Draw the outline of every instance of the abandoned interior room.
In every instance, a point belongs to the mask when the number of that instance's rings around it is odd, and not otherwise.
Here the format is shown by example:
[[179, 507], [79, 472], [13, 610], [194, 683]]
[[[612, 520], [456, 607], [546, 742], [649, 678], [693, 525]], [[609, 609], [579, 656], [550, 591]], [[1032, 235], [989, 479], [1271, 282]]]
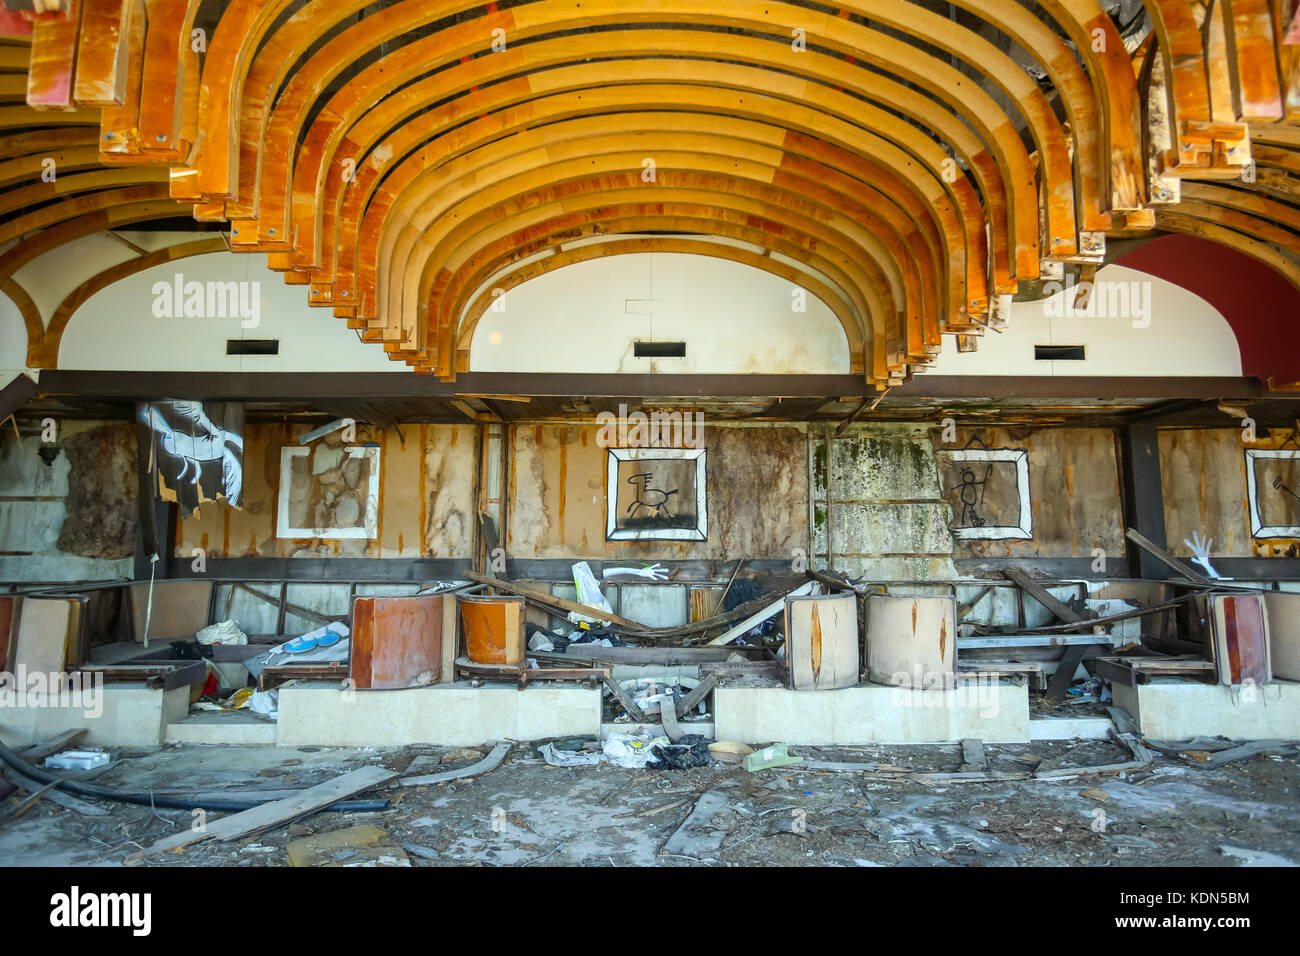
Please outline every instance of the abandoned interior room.
[[1300, 16], [1296, 0], [468, 0], [2, 0], [0, 53], [0, 858], [17, 863], [191, 865], [1238, 865], [1300, 863]]

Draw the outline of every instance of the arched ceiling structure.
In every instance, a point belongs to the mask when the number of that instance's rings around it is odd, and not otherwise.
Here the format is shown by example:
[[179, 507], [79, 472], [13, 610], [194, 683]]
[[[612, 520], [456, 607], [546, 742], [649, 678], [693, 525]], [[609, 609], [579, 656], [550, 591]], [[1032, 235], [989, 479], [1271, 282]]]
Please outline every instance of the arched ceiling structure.
[[[1281, 0], [1084, 0], [837, 0], [832, 4], [779, 0], [383, 0], [59, 0], [63, 10], [0, 20], [0, 243], [0, 288], [19, 301], [12, 274], [35, 255], [93, 231], [184, 214], [227, 230], [231, 252], [260, 252], [312, 301], [412, 368], [451, 379], [467, 368], [470, 334], [494, 292], [577, 260], [660, 249], [734, 258], [787, 278], [825, 301], [843, 324], [864, 384], [884, 389], [927, 367], [949, 334], [966, 350], [1005, 319], [1010, 299], [1027, 281], [1104, 261], [1106, 239], [1174, 231], [1228, 245], [1300, 283], [1300, 29]], [[59, 168], [56, 182], [40, 179], [47, 158]]]

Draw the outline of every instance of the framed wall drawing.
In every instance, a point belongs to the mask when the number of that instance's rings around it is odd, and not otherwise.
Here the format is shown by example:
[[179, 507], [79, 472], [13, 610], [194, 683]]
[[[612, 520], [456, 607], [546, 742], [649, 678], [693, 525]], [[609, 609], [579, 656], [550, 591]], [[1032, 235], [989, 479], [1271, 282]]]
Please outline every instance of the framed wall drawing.
[[606, 540], [666, 540], [707, 541], [706, 449], [625, 448], [608, 450], [606, 498], [607, 519]]
[[965, 539], [1033, 539], [1030, 495], [1028, 450], [1024, 449], [991, 449], [980, 447], [968, 447], [960, 450], [940, 450], [936, 452], [943, 491], [953, 510], [952, 531], [955, 537]]
[[1245, 454], [1247, 481], [1247, 499], [1252, 538], [1300, 538], [1300, 451], [1293, 449], [1246, 449]]

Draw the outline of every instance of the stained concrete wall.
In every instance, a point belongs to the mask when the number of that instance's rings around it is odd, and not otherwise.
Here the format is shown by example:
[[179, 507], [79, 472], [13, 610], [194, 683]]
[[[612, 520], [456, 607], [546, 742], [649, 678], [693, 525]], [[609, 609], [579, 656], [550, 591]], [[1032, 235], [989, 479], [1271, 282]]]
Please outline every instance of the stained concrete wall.
[[830, 566], [851, 576], [867, 576], [878, 580], [951, 579], [957, 575], [952, 563], [953, 541], [949, 528], [950, 510], [942, 497], [933, 444], [925, 426], [876, 424], [854, 428], [841, 438], [828, 437], [825, 429], [812, 440], [813, 551], [818, 567]]
[[[357, 445], [375, 441], [379, 447], [378, 537], [373, 539], [304, 539], [276, 537], [282, 447], [299, 447], [298, 436], [310, 429], [306, 425], [252, 424], [246, 428], [244, 456], [244, 496], [242, 508], [234, 509], [222, 503], [206, 504], [192, 518], [180, 521], [176, 557], [189, 560], [195, 548], [202, 548], [208, 557], [252, 557], [465, 558], [471, 555], [473, 536], [473, 484], [475, 472], [476, 426], [400, 425], [401, 432], [357, 425]], [[320, 441], [340, 442], [340, 432]]]
[[54, 443], [42, 443], [40, 434], [28, 434], [18, 439], [8, 425], [0, 435], [0, 548], [0, 581], [27, 582], [84, 580], [130, 576], [133, 559], [136, 530], [136, 441], [133, 427], [122, 423], [60, 422]]
[[[1176, 555], [1189, 556], [1192, 550], [1183, 542], [1197, 532], [1214, 540], [1212, 554], [1227, 557], [1300, 557], [1300, 540], [1289, 538], [1253, 538], [1248, 507], [1246, 449], [1296, 449], [1299, 438], [1294, 430], [1274, 429], [1269, 433], [1257, 433], [1255, 442], [1247, 442], [1242, 427], [1215, 429], [1172, 429], [1159, 432], [1159, 442], [1168, 549]], [[1260, 496], [1276, 496], [1265, 513], [1294, 515], [1294, 500], [1290, 510], [1279, 506], [1288, 504], [1284, 490], [1271, 488], [1271, 483], [1258, 488]], [[1284, 483], [1300, 494], [1300, 460], [1282, 472]]]
[[804, 425], [747, 426], [709, 423], [703, 428], [702, 443], [707, 452], [706, 465], [708, 525], [708, 541], [606, 541], [606, 490], [608, 449], [598, 443], [600, 428], [594, 424], [542, 424], [513, 426], [510, 430], [510, 458], [508, 478], [509, 528], [506, 549], [511, 558], [676, 559], [734, 559], [741, 557], [794, 560], [797, 551], [807, 549], [806, 430]]

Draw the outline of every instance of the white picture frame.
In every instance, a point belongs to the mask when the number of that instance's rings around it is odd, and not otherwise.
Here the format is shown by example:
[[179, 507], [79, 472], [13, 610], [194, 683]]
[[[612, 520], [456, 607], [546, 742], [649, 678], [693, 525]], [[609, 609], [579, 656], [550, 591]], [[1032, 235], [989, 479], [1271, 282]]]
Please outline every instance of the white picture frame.
[[1018, 523], [1014, 525], [988, 525], [980, 527], [952, 527], [954, 538], [970, 540], [1031, 540], [1033, 536], [1030, 491], [1028, 449], [997, 449], [969, 448], [958, 450], [936, 450], [936, 458], [953, 462], [1010, 462], [1015, 464], [1019, 510]]
[[[706, 449], [634, 448], [609, 448], [607, 459], [606, 512], [606, 541], [635, 540], [667, 540], [704, 541], [708, 539], [707, 522]], [[696, 524], [694, 528], [671, 528], [633, 529], [619, 528], [617, 511], [619, 466], [622, 461], [686, 460], [695, 462]]]
[[1257, 539], [1278, 538], [1300, 538], [1300, 526], [1264, 525], [1259, 503], [1256, 467], [1256, 462], [1261, 459], [1276, 459], [1293, 460], [1300, 459], [1300, 451], [1292, 449], [1245, 449], [1245, 456], [1247, 487], [1247, 501], [1252, 537]]
[[294, 459], [309, 457], [314, 449], [310, 446], [286, 446], [281, 448], [281, 457], [277, 509], [277, 538], [303, 538], [333, 540], [346, 539], [373, 539], [378, 537], [379, 461], [379, 448], [375, 446], [344, 446], [344, 459], [365, 458], [370, 462], [362, 525], [346, 528], [291, 527], [289, 513]]

